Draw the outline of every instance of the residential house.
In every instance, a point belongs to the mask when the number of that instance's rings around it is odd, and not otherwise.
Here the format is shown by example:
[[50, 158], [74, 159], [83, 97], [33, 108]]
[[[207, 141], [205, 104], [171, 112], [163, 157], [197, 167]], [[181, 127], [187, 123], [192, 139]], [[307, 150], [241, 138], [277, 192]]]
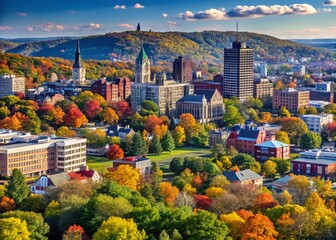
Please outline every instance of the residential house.
[[260, 162], [264, 162], [268, 160], [270, 157], [286, 159], [290, 158], [290, 147], [289, 145], [282, 142], [275, 140], [271, 140], [273, 141], [268, 141], [254, 145], [254, 156], [256, 160]]
[[91, 180], [93, 182], [100, 182], [101, 180], [101, 178], [97, 171], [88, 169], [83, 169], [83, 170], [76, 172], [69, 172], [68, 175], [71, 179], [72, 180], [78, 180], [82, 182], [86, 182], [89, 180]]
[[33, 194], [45, 194], [47, 193], [47, 189], [54, 188], [55, 188], [71, 180], [67, 173], [65, 172], [61, 172], [63, 173], [59, 173], [50, 175], [44, 175], [40, 176], [38, 180], [34, 183], [30, 185], [30, 189]]
[[126, 136], [130, 134], [134, 134], [136, 132], [133, 129], [128, 126], [122, 127], [118, 125], [110, 125], [112, 126], [108, 127], [107, 132], [106, 131], [107, 136], [112, 137], [120, 137], [121, 140], [125, 140]]
[[235, 183], [239, 183], [243, 185], [252, 184], [257, 187], [262, 187], [263, 183], [263, 177], [249, 169], [245, 169], [247, 170], [237, 171], [224, 171], [223, 174], [229, 181]]

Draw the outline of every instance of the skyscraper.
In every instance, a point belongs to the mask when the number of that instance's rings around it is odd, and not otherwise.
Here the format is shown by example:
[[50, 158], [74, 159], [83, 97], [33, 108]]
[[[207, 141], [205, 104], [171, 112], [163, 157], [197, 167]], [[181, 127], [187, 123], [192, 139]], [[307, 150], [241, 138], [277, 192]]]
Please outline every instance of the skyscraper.
[[191, 82], [192, 80], [192, 62], [190, 59], [182, 58], [182, 56], [179, 56], [178, 58], [174, 60], [173, 65], [173, 79], [181, 83]]
[[239, 100], [241, 102], [245, 101], [248, 98], [253, 96], [253, 49], [248, 46], [246, 46], [245, 42], [240, 42], [238, 39], [238, 32], [236, 39], [232, 44], [232, 48], [230, 49], [224, 48], [224, 84], [223, 97], [229, 97], [236, 96]]
[[84, 83], [86, 79], [85, 78], [85, 69], [81, 62], [80, 50], [79, 41], [78, 39], [77, 44], [77, 46], [75, 54], [75, 62], [73, 66], [72, 73], [72, 79], [76, 81], [77, 83], [82, 84]]
[[150, 77], [151, 77], [150, 68], [150, 60], [147, 55], [144, 49], [144, 47], [142, 47], [138, 56], [136, 60], [136, 68], [135, 79], [135, 83], [149, 83], [151, 82]]

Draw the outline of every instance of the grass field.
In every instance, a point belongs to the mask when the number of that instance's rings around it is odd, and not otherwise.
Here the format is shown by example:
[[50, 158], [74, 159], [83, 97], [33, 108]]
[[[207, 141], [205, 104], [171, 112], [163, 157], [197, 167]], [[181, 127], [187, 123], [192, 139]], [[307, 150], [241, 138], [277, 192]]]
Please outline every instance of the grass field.
[[[154, 162], [158, 162], [161, 168], [164, 173], [164, 178], [171, 179], [174, 175], [169, 169], [169, 165], [171, 160], [176, 157], [188, 157], [186, 156], [195, 157], [210, 157], [210, 149], [206, 148], [199, 148], [186, 147], [182, 148], [179, 148], [172, 151], [171, 153], [165, 152], [160, 155], [156, 156], [148, 153], [147, 157], [151, 159]], [[106, 173], [108, 167], [112, 167], [112, 161], [107, 159], [106, 157], [87, 156], [87, 163], [90, 169], [94, 169], [100, 173]]]

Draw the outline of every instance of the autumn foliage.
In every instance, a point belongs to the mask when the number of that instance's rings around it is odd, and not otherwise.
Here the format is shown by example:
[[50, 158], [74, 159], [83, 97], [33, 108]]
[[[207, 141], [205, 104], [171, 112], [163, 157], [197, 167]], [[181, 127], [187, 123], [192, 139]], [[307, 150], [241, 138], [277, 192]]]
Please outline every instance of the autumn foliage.
[[84, 229], [80, 226], [75, 224], [71, 226], [67, 229], [67, 230], [63, 236], [63, 240], [87, 240], [88, 238], [85, 233]]
[[178, 196], [179, 192], [178, 188], [174, 186], [172, 186], [172, 184], [168, 182], [162, 182], [160, 185], [160, 187], [161, 193], [167, 204], [172, 204]]
[[4, 196], [0, 198], [0, 213], [2, 212], [14, 210], [15, 208], [15, 204], [14, 200], [6, 196]]
[[212, 199], [205, 195], [194, 195], [194, 199], [196, 200], [196, 204], [197, 208], [208, 210], [206, 209], [210, 209], [212, 201]]
[[124, 151], [118, 146], [120, 145], [114, 144], [110, 146], [107, 153], [107, 158], [111, 160], [120, 159], [124, 158]]
[[248, 219], [241, 229], [242, 231], [242, 240], [258, 239], [263, 240], [275, 240], [278, 235], [278, 233], [274, 228], [274, 226], [267, 216], [260, 214], [256, 214]]
[[68, 110], [67, 114], [65, 115], [64, 120], [65, 124], [70, 127], [74, 127], [78, 128], [82, 126], [83, 124], [88, 123], [88, 121], [87, 119], [80, 109], [75, 107], [70, 107]]
[[121, 164], [123, 165], [120, 165], [115, 169], [110, 170], [105, 176], [108, 179], [116, 182], [120, 185], [126, 186], [133, 190], [138, 190], [140, 185], [140, 175], [139, 170], [132, 167], [132, 166], [125, 164]]

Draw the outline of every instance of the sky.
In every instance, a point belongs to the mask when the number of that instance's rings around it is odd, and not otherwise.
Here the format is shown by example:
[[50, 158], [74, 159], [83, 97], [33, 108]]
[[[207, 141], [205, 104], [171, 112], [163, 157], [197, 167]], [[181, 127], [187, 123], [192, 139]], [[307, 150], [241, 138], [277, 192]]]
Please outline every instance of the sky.
[[83, 36], [101, 34], [109, 32], [117, 32], [135, 29], [138, 22], [140, 22], [142, 30], [164, 31], [185, 31], [189, 32], [210, 30], [225, 31], [235, 30], [237, 20], [239, 24], [239, 31], [255, 32], [270, 35], [284, 39], [336, 38], [336, 0], [296, 0], [292, 1], [286, 0], [135, 0], [59, 0], [0, 0], [0, 38], [52, 37], [63, 36]]

